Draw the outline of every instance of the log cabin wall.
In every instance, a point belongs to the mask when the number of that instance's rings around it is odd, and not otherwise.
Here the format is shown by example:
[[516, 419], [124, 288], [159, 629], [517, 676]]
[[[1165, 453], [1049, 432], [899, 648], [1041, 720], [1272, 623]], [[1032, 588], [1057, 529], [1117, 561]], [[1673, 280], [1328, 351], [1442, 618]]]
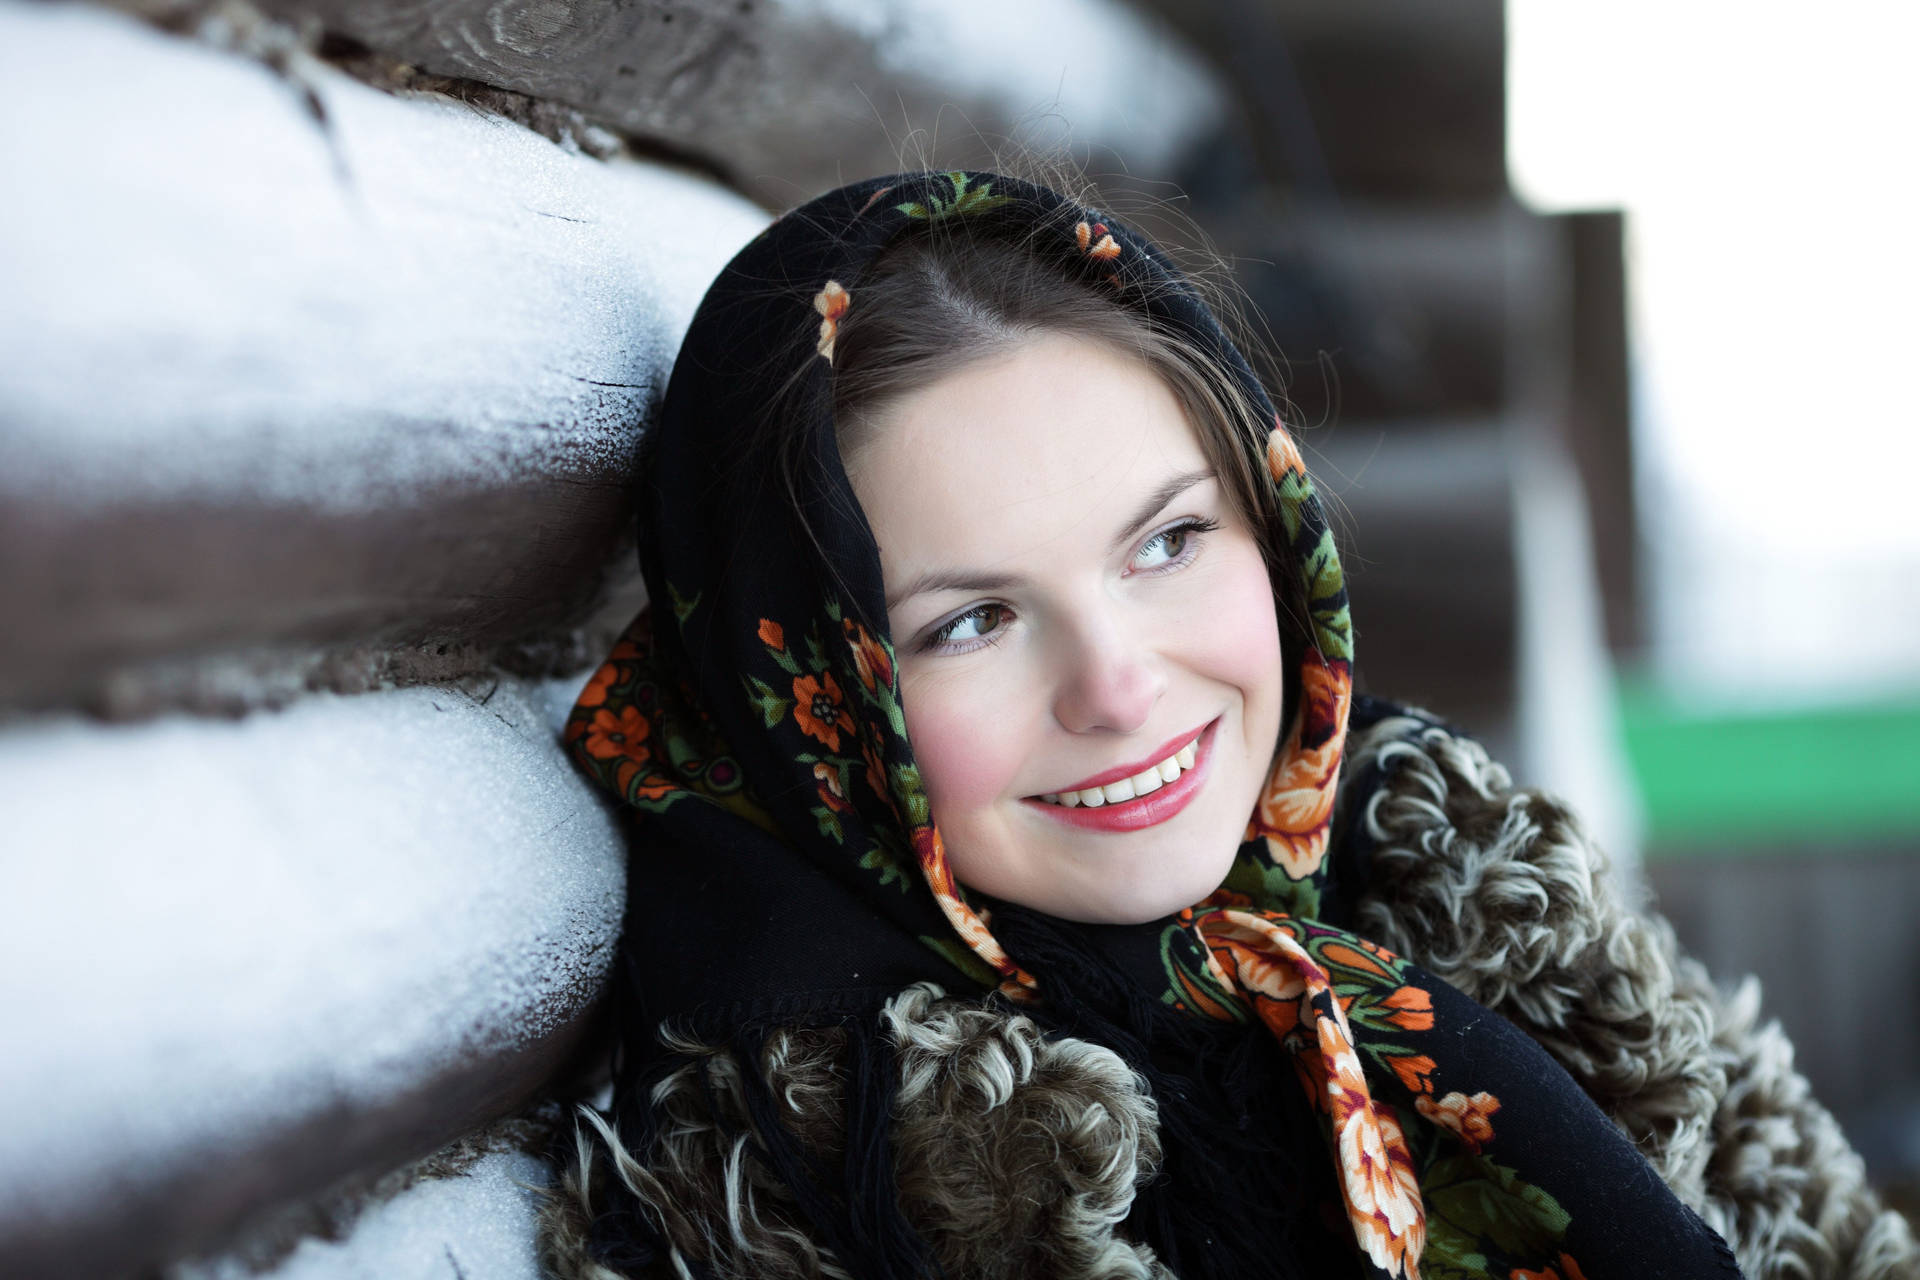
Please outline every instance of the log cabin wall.
[[8, 617], [0, 632], [0, 1026], [0, 1275], [49, 1276], [537, 1275], [531, 1217], [543, 1124], [525, 1108], [575, 1054], [605, 981], [624, 906], [626, 849], [614, 818], [561, 756], [556, 729], [586, 666], [642, 603], [627, 525], [633, 455], [700, 293], [773, 208], [933, 148], [907, 126], [950, 130], [940, 158], [985, 161], [993, 143], [1074, 117], [1079, 138], [1148, 169], [1167, 170], [1221, 110], [1211, 70], [1153, 22], [1105, 0], [1055, 5], [1027, 16], [1005, 55], [1010, 5], [747, 3], [615, 4], [37, 4], [0, 2], [0, 81], [24, 105], [0, 130], [0, 582]]
[[1384, 6], [777, 0], [409, 0], [126, 0], [114, 5], [0, 0], [0, 80], [24, 106], [0, 133], [0, 527], [0, 840], [0, 1026], [0, 1273], [9, 1276], [535, 1276], [531, 1215], [555, 1081], [573, 1071], [617, 939], [626, 880], [620, 829], [558, 752], [556, 728], [587, 665], [642, 602], [625, 517], [633, 457], [690, 314], [712, 273], [777, 210], [843, 180], [916, 162], [990, 163], [996, 140], [1072, 144], [1094, 172], [1178, 178], [1294, 365], [1291, 392], [1330, 486], [1350, 508], [1365, 678], [1513, 742], [1523, 657], [1518, 439], [1541, 443], [1547, 471], [1592, 489], [1595, 466], [1568, 467], [1567, 387], [1588, 387], [1602, 450], [1622, 448], [1613, 370], [1588, 370], [1561, 340], [1590, 289], [1618, 289], [1604, 225], [1580, 234], [1573, 275], [1564, 239], [1505, 196], [1499, 4]]

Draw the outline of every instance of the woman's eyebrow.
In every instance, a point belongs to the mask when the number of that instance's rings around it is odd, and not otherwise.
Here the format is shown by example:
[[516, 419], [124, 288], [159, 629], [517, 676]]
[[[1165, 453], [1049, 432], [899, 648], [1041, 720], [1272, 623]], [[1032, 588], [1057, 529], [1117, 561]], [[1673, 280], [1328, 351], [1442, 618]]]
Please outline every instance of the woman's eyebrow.
[[890, 611], [901, 602], [916, 595], [936, 591], [963, 590], [973, 592], [990, 592], [1001, 591], [1017, 584], [1022, 580], [1015, 576], [986, 574], [981, 572], [963, 569], [925, 572], [896, 592], [889, 593], [886, 603]]
[[[941, 591], [995, 592], [1019, 585], [1022, 580], [1016, 576], [990, 573], [968, 569], [946, 569], [923, 573], [887, 596], [887, 608], [892, 610], [905, 600], [920, 594]], [[1110, 549], [1116, 550], [1141, 530], [1172, 500], [1192, 487], [1216, 477], [1212, 468], [1176, 474], [1153, 491], [1142, 504], [1126, 528], [1114, 538]]]
[[1176, 497], [1198, 484], [1215, 478], [1215, 472], [1210, 468], [1176, 474], [1149, 495], [1130, 522], [1112, 541], [1109, 550], [1116, 550], [1137, 534], [1167, 505]]

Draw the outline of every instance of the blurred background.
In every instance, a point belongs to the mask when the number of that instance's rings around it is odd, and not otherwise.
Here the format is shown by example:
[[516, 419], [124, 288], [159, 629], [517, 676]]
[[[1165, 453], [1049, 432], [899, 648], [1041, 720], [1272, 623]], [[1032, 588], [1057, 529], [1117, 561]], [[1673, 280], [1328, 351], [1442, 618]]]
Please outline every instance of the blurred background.
[[1920, 282], [1920, 245], [1896, 228], [1914, 195], [1912, 168], [1901, 157], [1920, 122], [1920, 96], [1894, 59], [1920, 32], [1920, 18], [1906, 6], [1847, 0], [1805, 23], [1780, 5], [1560, 5], [1514, 0], [1508, 4], [1508, 169], [1517, 198], [1541, 213], [1611, 205], [1625, 212], [1633, 495], [1639, 551], [1638, 628], [1611, 635], [1621, 736], [1643, 817], [1647, 876], [1687, 945], [1722, 976], [1757, 973], [1819, 1096], [1840, 1113], [1851, 1137], [1912, 1211], [1920, 1153], [1920, 1086], [1908, 1060], [1920, 1022], [1920, 567], [1920, 522], [1910, 484], [1920, 459], [1920, 416], [1901, 386], [1920, 325], [1902, 301]]
[[1007, 146], [1071, 158], [1164, 240], [1224, 256], [1263, 334], [1344, 541], [1364, 690], [1426, 706], [1480, 736], [1521, 782], [1568, 794], [1611, 854], [1624, 889], [1655, 904], [1722, 983], [1756, 974], [1810, 1081], [1891, 1199], [1913, 1212], [1920, 1169], [1920, 421], [1906, 391], [1920, 274], [1911, 210], [1916, 15], [1890, 0], [1803, 6], [1615, 0], [640, 0], [120, 0], [0, 1], [0, 78], [18, 105], [0, 124], [0, 676], [0, 1272], [10, 1276], [530, 1277], [537, 1158], [591, 1035], [626, 892], [622, 832], [557, 751], [556, 728], [591, 665], [642, 602], [625, 515], [634, 453], [705, 283], [771, 214], [839, 182], [903, 166], [987, 164]]

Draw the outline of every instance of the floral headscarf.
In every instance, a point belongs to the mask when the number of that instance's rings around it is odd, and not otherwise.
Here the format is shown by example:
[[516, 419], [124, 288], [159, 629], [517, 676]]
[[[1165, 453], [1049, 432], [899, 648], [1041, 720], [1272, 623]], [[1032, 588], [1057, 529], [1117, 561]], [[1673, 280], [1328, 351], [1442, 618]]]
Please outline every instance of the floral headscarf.
[[[652, 1032], [661, 1021], [740, 1045], [766, 1026], [812, 1022], [853, 1026], [917, 980], [1018, 1002], [1058, 1026], [1098, 1026], [1061, 1009], [1084, 984], [1064, 975], [1089, 954], [1172, 1021], [1260, 1031], [1286, 1050], [1296, 1078], [1283, 1084], [1317, 1114], [1321, 1153], [1355, 1249], [1356, 1274], [1529, 1280], [1738, 1274], [1723, 1243], [1669, 1195], [1629, 1145], [1538, 1045], [1417, 966], [1345, 930], [1342, 870], [1329, 848], [1334, 793], [1351, 709], [1352, 642], [1340, 559], [1299, 453], [1262, 387], [1202, 301], [1155, 247], [1103, 213], [1002, 175], [957, 172], [884, 177], [832, 191], [778, 220], [722, 271], [693, 320], [644, 461], [638, 537], [651, 605], [581, 694], [565, 734], [580, 763], [637, 813], [624, 967], [631, 1001], [624, 1123], [646, 1127], [636, 1064], [659, 1056]], [[1012, 948], [995, 928], [1031, 914], [979, 901], [954, 879], [907, 735], [877, 550], [837, 454], [831, 411], [832, 360], [840, 321], [861, 303], [861, 273], [897, 237], [929, 233], [1007, 237], [1214, 355], [1273, 426], [1260, 462], [1312, 635], [1298, 659], [1295, 710], [1231, 871], [1218, 892], [1174, 917], [1145, 926], [1081, 928], [1070, 947]], [[857, 1274], [918, 1274], [926, 1255], [854, 1207], [872, 1170], [848, 1170], [849, 1187], [810, 1199], [844, 1265]], [[1213, 1204], [1209, 1239], [1254, 1229], [1261, 1205]], [[1202, 1253], [1161, 1238], [1154, 1245], [1184, 1274], [1215, 1273]]]

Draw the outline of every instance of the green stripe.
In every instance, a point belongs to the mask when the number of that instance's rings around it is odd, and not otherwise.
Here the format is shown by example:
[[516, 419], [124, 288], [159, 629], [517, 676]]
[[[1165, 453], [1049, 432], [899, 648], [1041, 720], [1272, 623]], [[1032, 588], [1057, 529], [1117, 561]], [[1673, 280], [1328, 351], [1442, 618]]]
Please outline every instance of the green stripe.
[[1733, 854], [1818, 845], [1880, 843], [1905, 837], [1910, 847], [1920, 845], [1920, 693], [1910, 692], [1878, 703], [1783, 709], [1700, 708], [1665, 697], [1645, 682], [1626, 682], [1619, 692], [1627, 752], [1649, 822], [1649, 847], [1656, 852]]

